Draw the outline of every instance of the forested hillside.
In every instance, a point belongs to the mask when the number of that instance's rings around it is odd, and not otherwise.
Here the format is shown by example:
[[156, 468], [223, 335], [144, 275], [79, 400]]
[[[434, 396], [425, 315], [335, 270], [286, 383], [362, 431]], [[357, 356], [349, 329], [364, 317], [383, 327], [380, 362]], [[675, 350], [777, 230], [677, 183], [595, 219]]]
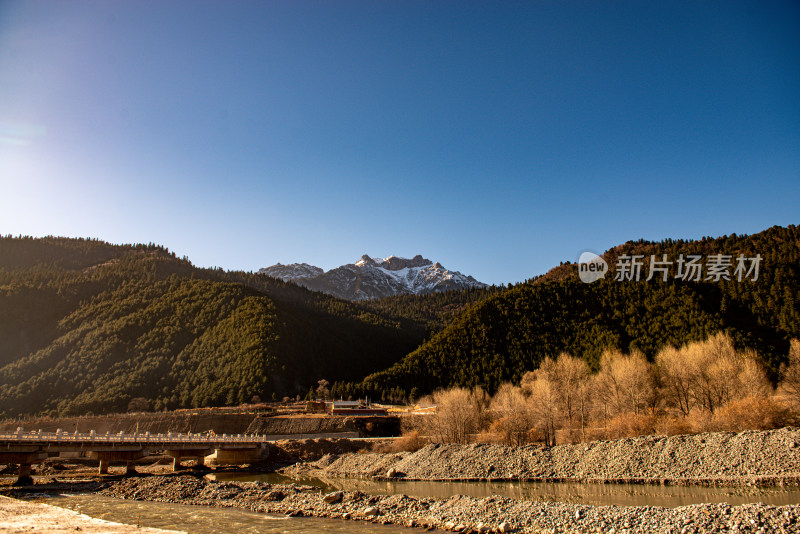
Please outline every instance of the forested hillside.
[[504, 286], [490, 286], [486, 287], [477, 287], [418, 295], [406, 294], [365, 301], [361, 304], [379, 314], [391, 317], [402, 317], [415, 323], [421, 328], [434, 332], [442, 329], [450, 323], [453, 319], [470, 306], [504, 290]]
[[610, 348], [626, 351], [640, 350], [651, 360], [660, 348], [704, 339], [721, 330], [729, 332], [737, 346], [756, 349], [774, 378], [788, 351], [789, 339], [800, 335], [800, 229], [775, 227], [753, 236], [732, 236], [694, 241], [672, 240], [656, 243], [641, 241], [629, 242], [606, 252], [603, 256], [612, 269], [621, 255], [643, 255], [646, 263], [652, 253], [660, 260], [666, 253], [674, 262], [681, 254], [762, 256], [758, 280], [683, 281], [674, 279], [674, 266], [666, 283], [658, 278], [646, 282], [646, 268], [640, 281], [615, 281], [612, 273], [592, 284], [581, 283], [574, 264], [563, 264], [546, 275], [499, 293], [467, 309], [442, 331], [398, 363], [366, 378], [361, 387], [366, 392], [428, 392], [443, 386], [481, 386], [493, 392], [505, 381], [518, 382], [524, 373], [537, 368], [543, 358], [565, 352], [584, 358], [596, 371], [603, 350]]
[[[702, 340], [725, 330], [738, 347], [756, 349], [773, 381], [788, 350], [790, 337], [800, 337], [800, 229], [775, 227], [753, 236], [733, 236], [695, 241], [628, 242], [602, 254], [612, 269], [621, 256], [637, 254], [645, 258], [641, 281], [616, 281], [611, 271], [603, 280], [586, 285], [579, 280], [575, 264], [565, 263], [544, 275], [509, 288], [495, 287], [420, 296], [402, 296], [358, 303], [340, 300], [262, 275], [197, 268], [158, 245], [111, 245], [95, 240], [0, 237], [0, 415], [11, 416], [28, 413], [78, 414], [124, 411], [132, 398], [144, 397], [153, 409], [239, 404], [252, 399], [304, 394], [322, 377], [333, 383], [332, 392], [342, 396], [359, 395], [398, 399], [448, 386], [481, 386], [493, 392], [505, 381], [519, 381], [525, 372], [536, 369], [545, 357], [565, 352], [580, 357], [596, 370], [604, 350], [639, 351], [652, 360], [662, 347]], [[758, 280], [685, 281], [674, 279], [674, 264], [668, 280], [645, 280], [649, 255], [663, 256], [727, 254], [762, 257]]]
[[419, 345], [425, 331], [423, 326], [379, 313], [261, 275], [200, 269], [155, 245], [117, 246], [91, 240], [53, 238], [38, 239], [2, 237], [0, 241], [0, 414], [10, 416], [27, 413], [98, 413], [124, 411], [131, 398], [146, 397], [154, 409], [233, 404], [249, 401], [254, 394], [265, 398], [303, 393], [318, 380], [359, 380], [365, 375], [393, 363]]

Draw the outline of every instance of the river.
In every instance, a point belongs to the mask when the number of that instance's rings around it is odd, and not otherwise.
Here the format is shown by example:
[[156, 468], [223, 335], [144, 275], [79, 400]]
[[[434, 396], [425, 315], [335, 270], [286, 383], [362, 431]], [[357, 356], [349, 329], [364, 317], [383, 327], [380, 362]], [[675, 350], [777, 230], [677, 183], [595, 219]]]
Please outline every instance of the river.
[[321, 532], [336, 534], [407, 534], [413, 531], [404, 527], [378, 525], [364, 522], [314, 518], [276, 516], [233, 508], [208, 507], [156, 502], [125, 500], [91, 494], [43, 496], [40, 502], [70, 509], [93, 517], [115, 522], [146, 527], [183, 531], [194, 534], [216, 534], [223, 532], [242, 534], [317, 534]]
[[[734, 505], [755, 502], [777, 505], [800, 504], [800, 488], [724, 487], [521, 482], [451, 482], [379, 481], [356, 479], [324, 479], [310, 478], [294, 479], [279, 474], [215, 473], [206, 477], [219, 481], [257, 481], [282, 484], [295, 482], [319, 487], [321, 492], [338, 489], [376, 494], [404, 494], [417, 497], [448, 497], [459, 494], [480, 497], [499, 495], [518, 499], [552, 501], [597, 505], [677, 507], [690, 504], [727, 502]], [[390, 534], [408, 533], [409, 529], [396, 526], [384, 526], [356, 521], [331, 520], [315, 518], [275, 516], [233, 508], [219, 508], [143, 501], [123, 500], [91, 494], [42, 496], [42, 502], [72, 509], [93, 517], [129, 524], [201, 534], [219, 532], [222, 524], [226, 532], [281, 534], [340, 533], [366, 534], [371, 532]]]
[[384, 495], [403, 494], [415, 497], [446, 498], [455, 495], [465, 495], [479, 498], [495, 495], [525, 500], [534, 500], [593, 505], [644, 506], [675, 507], [703, 503], [719, 503], [726, 502], [733, 505], [758, 502], [774, 505], [800, 504], [800, 488], [762, 487], [748, 487], [681, 486], [642, 484], [609, 484], [566, 482], [549, 483], [545, 482], [480, 482], [378, 481], [367, 479], [335, 479], [305, 478], [297, 479], [278, 474], [236, 473], [231, 472], [208, 475], [208, 479], [222, 481], [257, 481], [277, 484], [298, 483], [320, 487], [321, 491], [345, 490]]

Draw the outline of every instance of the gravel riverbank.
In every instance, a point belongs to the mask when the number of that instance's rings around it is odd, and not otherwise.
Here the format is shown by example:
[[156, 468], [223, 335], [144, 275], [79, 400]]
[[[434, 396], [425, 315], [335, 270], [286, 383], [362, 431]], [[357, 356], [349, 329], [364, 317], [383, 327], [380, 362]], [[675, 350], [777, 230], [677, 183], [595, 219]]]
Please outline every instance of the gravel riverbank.
[[119, 498], [203, 505], [234, 507], [266, 513], [333, 518], [463, 532], [587, 533], [592, 532], [663, 533], [717, 532], [788, 533], [800, 532], [800, 506], [769, 506], [761, 504], [734, 506], [723, 504], [685, 506], [680, 508], [592, 506], [519, 500], [499, 497], [475, 498], [457, 495], [447, 499], [414, 498], [405, 495], [373, 496], [358, 492], [336, 492], [323, 495], [312, 487], [289, 484], [278, 485], [255, 482], [231, 482], [215, 483], [189, 476], [162, 477], [155, 476], [120, 480], [99, 493]]
[[[358, 491], [338, 491], [323, 495], [317, 488], [295, 484], [272, 484], [261, 482], [213, 482], [196, 475], [149, 475], [112, 480], [107, 478], [84, 484], [83, 490], [118, 498], [236, 508], [274, 514], [355, 520], [463, 532], [587, 533], [591, 532], [624, 533], [655, 532], [682, 534], [702, 532], [800, 533], [800, 504], [791, 506], [707, 504], [670, 508], [650, 506], [594, 506], [493, 496], [480, 498], [457, 495], [447, 498], [413, 497], [404, 494], [372, 495]], [[674, 484], [798, 484], [800, 480], [800, 431], [796, 427], [764, 432], [720, 433], [668, 437], [652, 436], [547, 448], [539, 446], [507, 447], [496, 445], [430, 445], [413, 453], [388, 454], [353, 452], [342, 446], [324, 448], [315, 442], [306, 462], [288, 470], [327, 477], [404, 478], [412, 480], [546, 480], [623, 482], [656, 482]], [[79, 485], [66, 482], [61, 484], [17, 489], [20, 491], [69, 491], [65, 486]], [[295, 451], [289, 457], [304, 457]]]
[[487, 444], [459, 445], [429, 445], [413, 453], [362, 453], [326, 456], [316, 462], [301, 464], [285, 469], [286, 473], [338, 477], [386, 478], [391, 469], [394, 477], [416, 480], [515, 480], [633, 482], [687, 484], [800, 484], [800, 428], [784, 428], [770, 431], [725, 432], [674, 436], [645, 436], [625, 439], [556, 446], [551, 448], [534, 445], [515, 447]]

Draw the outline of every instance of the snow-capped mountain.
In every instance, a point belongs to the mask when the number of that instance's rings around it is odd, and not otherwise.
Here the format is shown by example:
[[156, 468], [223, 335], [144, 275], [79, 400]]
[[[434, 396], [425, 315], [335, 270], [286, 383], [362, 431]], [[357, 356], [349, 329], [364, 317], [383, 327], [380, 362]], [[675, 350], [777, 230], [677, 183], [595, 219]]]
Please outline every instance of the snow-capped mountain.
[[260, 269], [258, 272], [272, 277], [281, 279], [285, 281], [295, 281], [307, 278], [314, 278], [324, 273], [324, 270], [318, 267], [312, 266], [306, 263], [295, 263], [287, 265], [283, 265], [280, 263], [267, 268]]
[[323, 292], [341, 298], [352, 300], [372, 299], [401, 294], [426, 294], [434, 292], [473, 287], [485, 287], [487, 285], [457, 271], [450, 271], [437, 262], [435, 263], [418, 255], [411, 259], [392, 256], [385, 258], [373, 258], [364, 254], [356, 263], [344, 265], [326, 272], [322, 269], [304, 263], [287, 265], [277, 264], [257, 272], [287, 281], [291, 281], [313, 290]]

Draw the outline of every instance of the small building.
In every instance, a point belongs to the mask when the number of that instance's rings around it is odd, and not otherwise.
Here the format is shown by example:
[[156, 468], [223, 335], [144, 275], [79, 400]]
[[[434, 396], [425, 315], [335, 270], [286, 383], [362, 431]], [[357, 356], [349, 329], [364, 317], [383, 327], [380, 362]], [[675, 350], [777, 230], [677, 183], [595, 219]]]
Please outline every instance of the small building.
[[388, 415], [387, 409], [374, 406], [367, 402], [359, 401], [334, 401], [330, 403], [330, 408], [329, 413], [332, 415], [368, 415], [383, 416]]
[[331, 404], [331, 409], [355, 409], [365, 405], [363, 402], [357, 401], [347, 401], [341, 400], [339, 401], [333, 401]]
[[305, 411], [307, 413], [326, 413], [326, 403], [323, 401], [307, 401]]

